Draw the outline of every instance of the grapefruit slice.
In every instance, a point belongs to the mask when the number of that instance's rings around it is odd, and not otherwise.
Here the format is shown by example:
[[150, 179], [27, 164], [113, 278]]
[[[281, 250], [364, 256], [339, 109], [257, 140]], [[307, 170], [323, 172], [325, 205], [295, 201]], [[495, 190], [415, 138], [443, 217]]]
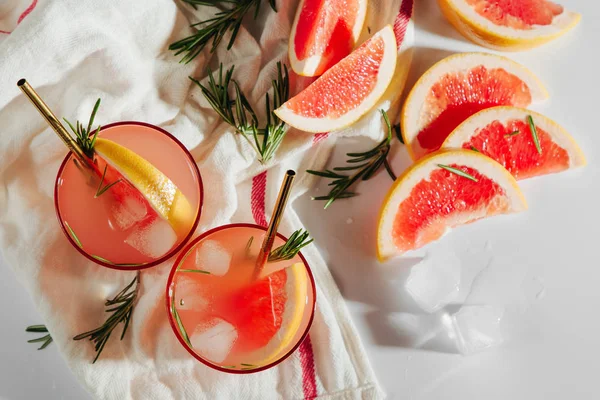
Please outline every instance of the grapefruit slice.
[[[301, 263], [296, 263], [277, 271], [247, 285], [239, 286], [231, 292], [231, 279], [210, 274], [205, 276], [200, 280], [190, 280], [184, 276], [180, 277], [175, 290], [173, 306], [177, 307], [185, 326], [201, 326], [203, 331], [210, 328], [218, 321], [220, 326], [226, 326], [228, 332], [235, 332], [235, 339], [227, 350], [236, 354], [245, 353], [244, 361], [257, 368], [267, 365], [281, 356], [283, 351], [289, 348], [299, 332], [307, 305], [308, 281], [305, 266]], [[227, 358], [227, 354], [222, 354], [217, 359], [212, 357], [210, 352], [203, 351], [207, 346], [194, 346], [194, 350], [211, 362], [219, 363]]]
[[[158, 215], [169, 223], [179, 238], [188, 234], [195, 217], [195, 211], [185, 196], [170, 179], [145, 159], [127, 148], [108, 139], [97, 138], [94, 147], [96, 153], [100, 156], [140, 192]], [[111, 191], [116, 190], [111, 187]]]
[[[581, 149], [567, 131], [555, 122], [540, 114], [520, 108], [500, 106], [484, 110], [470, 117], [455, 129], [446, 140], [441, 148], [455, 148], [474, 149], [496, 160], [508, 170], [517, 179], [525, 179], [534, 176], [558, 172], [585, 165], [586, 161]], [[530, 124], [529, 117], [533, 122], [533, 126], [540, 145], [540, 151], [537, 149]]]
[[332, 67], [305, 89], [278, 108], [275, 112], [279, 118], [295, 128], [308, 132], [318, 133], [338, 130], [352, 124], [374, 107], [385, 92], [393, 78], [397, 57], [396, 41], [392, 27], [388, 25], [359, 47], [352, 53]]
[[437, 152], [421, 159], [406, 171], [394, 184], [386, 196], [380, 212], [377, 237], [377, 257], [382, 262], [396, 255], [419, 248], [439, 238], [451, 228], [490, 216], [517, 212], [527, 209], [526, 202], [513, 176], [497, 162], [486, 156], [470, 150], [451, 150]]
[[232, 323], [238, 330], [239, 336], [237, 345], [240, 351], [255, 351], [249, 358], [255, 360], [255, 364], [261, 366], [267, 365], [279, 357], [284, 349], [290, 345], [299, 331], [307, 304], [308, 281], [304, 265], [299, 262], [288, 267], [266, 276], [249, 287], [244, 288], [238, 293], [232, 297], [232, 306], [239, 311], [235, 316]]
[[475, 43], [497, 50], [512, 51], [529, 49], [546, 43], [562, 35], [577, 25], [581, 18], [580, 14], [568, 11], [559, 5], [547, 0], [438, 0], [442, 12], [451, 24], [464, 36]]
[[366, 15], [367, 7], [367, 0], [301, 0], [297, 9], [289, 40], [289, 57], [292, 69], [300, 76], [319, 76], [349, 54], [356, 44], [362, 30]]
[[462, 53], [445, 58], [431, 67], [416, 83], [406, 99], [401, 117], [402, 133], [410, 155], [415, 160], [438, 149], [450, 133], [468, 117], [484, 109], [500, 105], [508, 105], [527, 108], [532, 102], [540, 101], [548, 97], [547, 92], [535, 75], [524, 67], [507, 58], [491, 54], [481, 53]]

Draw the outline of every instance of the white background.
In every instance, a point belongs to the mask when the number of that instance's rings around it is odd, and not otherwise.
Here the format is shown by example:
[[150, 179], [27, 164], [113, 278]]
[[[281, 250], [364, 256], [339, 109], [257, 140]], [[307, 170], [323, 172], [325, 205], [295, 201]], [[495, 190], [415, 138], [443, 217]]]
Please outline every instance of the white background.
[[[382, 266], [374, 260], [374, 225], [379, 206], [391, 181], [384, 173], [358, 186], [359, 198], [337, 201], [328, 211], [323, 211], [320, 204], [310, 201], [310, 195], [322, 195], [327, 191], [325, 181], [294, 205], [315, 238], [345, 297], [377, 376], [391, 399], [600, 399], [600, 386], [597, 379], [600, 330], [600, 267], [596, 251], [600, 246], [597, 151], [600, 147], [600, 134], [597, 130], [600, 50], [600, 4], [587, 0], [571, 0], [565, 5], [583, 14], [583, 20], [574, 31], [548, 45], [528, 52], [508, 55], [534, 71], [546, 85], [551, 97], [548, 102], [535, 108], [559, 122], [572, 133], [586, 154], [589, 164], [585, 169], [526, 181], [521, 186], [531, 208], [524, 214], [491, 219], [457, 229], [431, 248], [451, 248], [463, 263], [462, 297], [467, 296], [472, 277], [491, 265], [483, 290], [492, 293], [512, 311], [503, 346], [468, 357], [457, 354], [450, 348], [434, 341], [426, 343], [399, 331], [394, 321], [411, 314], [419, 321], [429, 318], [397, 298], [398, 277], [406, 270], [406, 262], [398, 260]], [[53, 346], [39, 352], [25, 340], [35, 337], [24, 333], [26, 325], [42, 323], [31, 301], [8, 267], [0, 262], [0, 399], [82, 399], [87, 398]], [[409, 86], [434, 62], [453, 52], [482, 50], [462, 39], [441, 17], [434, 0], [416, 1], [416, 49]], [[367, 141], [345, 140], [338, 143], [330, 166], [342, 165], [346, 151], [371, 147]], [[409, 164], [408, 156], [400, 144], [394, 140], [393, 167], [398, 174]], [[445, 310], [451, 312], [461, 305], [451, 305]]]

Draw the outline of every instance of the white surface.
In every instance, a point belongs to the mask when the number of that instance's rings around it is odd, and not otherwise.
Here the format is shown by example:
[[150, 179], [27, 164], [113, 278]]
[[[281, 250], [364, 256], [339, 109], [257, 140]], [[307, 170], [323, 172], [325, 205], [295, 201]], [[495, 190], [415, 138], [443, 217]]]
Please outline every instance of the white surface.
[[[392, 322], [402, 313], [418, 323], [429, 321], [430, 317], [416, 314], [413, 305], [402, 301], [391, 283], [414, 261], [407, 258], [380, 266], [373, 259], [373, 238], [378, 207], [391, 181], [384, 173], [357, 188], [361, 197], [337, 202], [326, 212], [306, 196], [294, 205], [319, 245], [346, 298], [354, 319], [380, 381], [391, 399], [588, 399], [600, 397], [600, 388], [596, 378], [600, 323], [597, 313], [600, 296], [596, 248], [600, 235], [598, 201], [598, 167], [595, 155], [600, 143], [596, 127], [599, 81], [597, 73], [600, 8], [599, 3], [582, 0], [570, 0], [567, 6], [584, 14], [582, 22], [573, 32], [555, 42], [527, 53], [509, 55], [533, 70], [548, 86], [551, 100], [537, 109], [559, 122], [574, 135], [586, 154], [589, 164], [585, 169], [523, 182], [522, 187], [531, 208], [521, 215], [492, 219], [457, 229], [442, 240], [452, 246], [464, 262], [463, 277], [478, 275], [468, 302], [511, 302], [517, 304], [511, 337], [500, 347], [469, 357], [461, 356], [436, 343], [424, 344], [407, 338]], [[35, 336], [24, 333], [26, 325], [41, 323], [31, 301], [5, 265], [0, 265], [0, 321], [0, 399], [82, 399], [86, 396], [52, 346], [40, 352], [24, 341]], [[416, 3], [417, 48], [409, 85], [431, 64], [451, 52], [482, 49], [464, 41], [440, 16], [434, 0], [423, 0]], [[340, 165], [348, 149], [363, 149], [369, 144], [348, 140], [337, 146], [331, 165]], [[393, 167], [398, 174], [409, 162], [404, 148], [395, 153]], [[327, 182], [322, 181], [312, 195], [325, 194]], [[463, 296], [471, 292], [463, 288]]]

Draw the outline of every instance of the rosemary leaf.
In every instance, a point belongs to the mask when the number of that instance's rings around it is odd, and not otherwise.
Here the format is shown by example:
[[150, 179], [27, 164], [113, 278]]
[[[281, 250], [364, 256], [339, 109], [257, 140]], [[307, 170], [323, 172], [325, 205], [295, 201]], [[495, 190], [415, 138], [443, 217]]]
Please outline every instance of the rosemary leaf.
[[42, 350], [46, 348], [51, 342], [52, 344], [53, 339], [49, 333], [45, 325], [33, 325], [26, 328], [25, 332], [40, 333], [48, 333], [47, 335], [37, 338], [26, 341], [29, 343], [37, 343], [44, 342], [37, 350]]
[[82, 244], [77, 236], [73, 230], [67, 222], [68, 221], [64, 221], [64, 224], [67, 228], [68, 229], [71, 236], [76, 243], [80, 248], [83, 248]]
[[508, 134], [504, 135], [506, 137], [511, 137], [517, 135], [521, 133], [521, 132], [517, 130], [515, 131], [514, 131]]
[[441, 164], [437, 164], [438, 166], [439, 167], [444, 169], [459, 176], [469, 179], [475, 182], [479, 182], [476, 178], [469, 174], [459, 169], [445, 165]]
[[208, 274], [212, 274], [208, 271], [196, 269], [179, 269], [178, 272], [189, 273], [193, 273]]
[[116, 184], [122, 181], [122, 179], [120, 178], [114, 182], [111, 183], [103, 187], [102, 187], [105, 177], [107, 171], [108, 165], [106, 165], [103, 172], [100, 182], [95, 195], [94, 194], [94, 198], [97, 198], [103, 194]]
[[480, 152], [477, 148], [472, 145], [470, 147], [471, 150], [476, 152], [480, 153]]
[[536, 127], [534, 123], [533, 119], [531, 115], [527, 115], [527, 119], [533, 139], [534, 143], [539, 154], [542, 154], [542, 151]]
[[174, 318], [178, 326], [178, 328], [183, 337], [184, 341], [188, 344], [188, 346], [192, 347], [192, 345], [188, 335], [184, 327], [177, 310], [173, 301], [172, 302], [171, 307], [171, 311]]

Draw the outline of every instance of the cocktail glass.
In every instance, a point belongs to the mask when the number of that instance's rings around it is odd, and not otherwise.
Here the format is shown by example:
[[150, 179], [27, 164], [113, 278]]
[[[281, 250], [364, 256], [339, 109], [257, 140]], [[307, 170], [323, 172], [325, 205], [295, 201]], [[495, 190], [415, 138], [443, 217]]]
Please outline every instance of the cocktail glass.
[[[156, 126], [140, 122], [127, 121], [110, 124], [102, 127], [98, 136], [123, 146], [145, 159], [175, 184], [187, 199], [191, 207], [190, 219], [179, 232], [175, 232], [166, 220], [160, 217], [143, 196], [129, 183], [124, 179], [112, 188], [109, 181], [103, 182], [104, 188], [109, 188], [99, 196], [99, 177], [91, 177], [89, 172], [80, 166], [72, 152], [67, 155], [61, 165], [56, 179], [54, 193], [56, 213], [63, 231], [72, 245], [89, 260], [106, 267], [124, 270], [148, 268], [159, 264], [176, 254], [191, 237], [199, 221], [203, 199], [203, 190], [201, 176], [192, 156], [176, 138], [166, 131]], [[98, 157], [97, 171], [103, 171], [106, 165], [103, 159]]]
[[[257, 372], [273, 367], [281, 362], [294, 352], [306, 337], [313, 320], [316, 300], [315, 283], [308, 264], [302, 254], [298, 253], [292, 259], [267, 262], [259, 277], [254, 277], [256, 260], [266, 231], [265, 227], [252, 224], [231, 224], [214, 228], [195, 239], [181, 252], [172, 269], [167, 282], [166, 301], [170, 324], [181, 345], [194, 357], [205, 365], [223, 372], [241, 374]], [[288, 240], [278, 233], [273, 248], [283, 245]]]

